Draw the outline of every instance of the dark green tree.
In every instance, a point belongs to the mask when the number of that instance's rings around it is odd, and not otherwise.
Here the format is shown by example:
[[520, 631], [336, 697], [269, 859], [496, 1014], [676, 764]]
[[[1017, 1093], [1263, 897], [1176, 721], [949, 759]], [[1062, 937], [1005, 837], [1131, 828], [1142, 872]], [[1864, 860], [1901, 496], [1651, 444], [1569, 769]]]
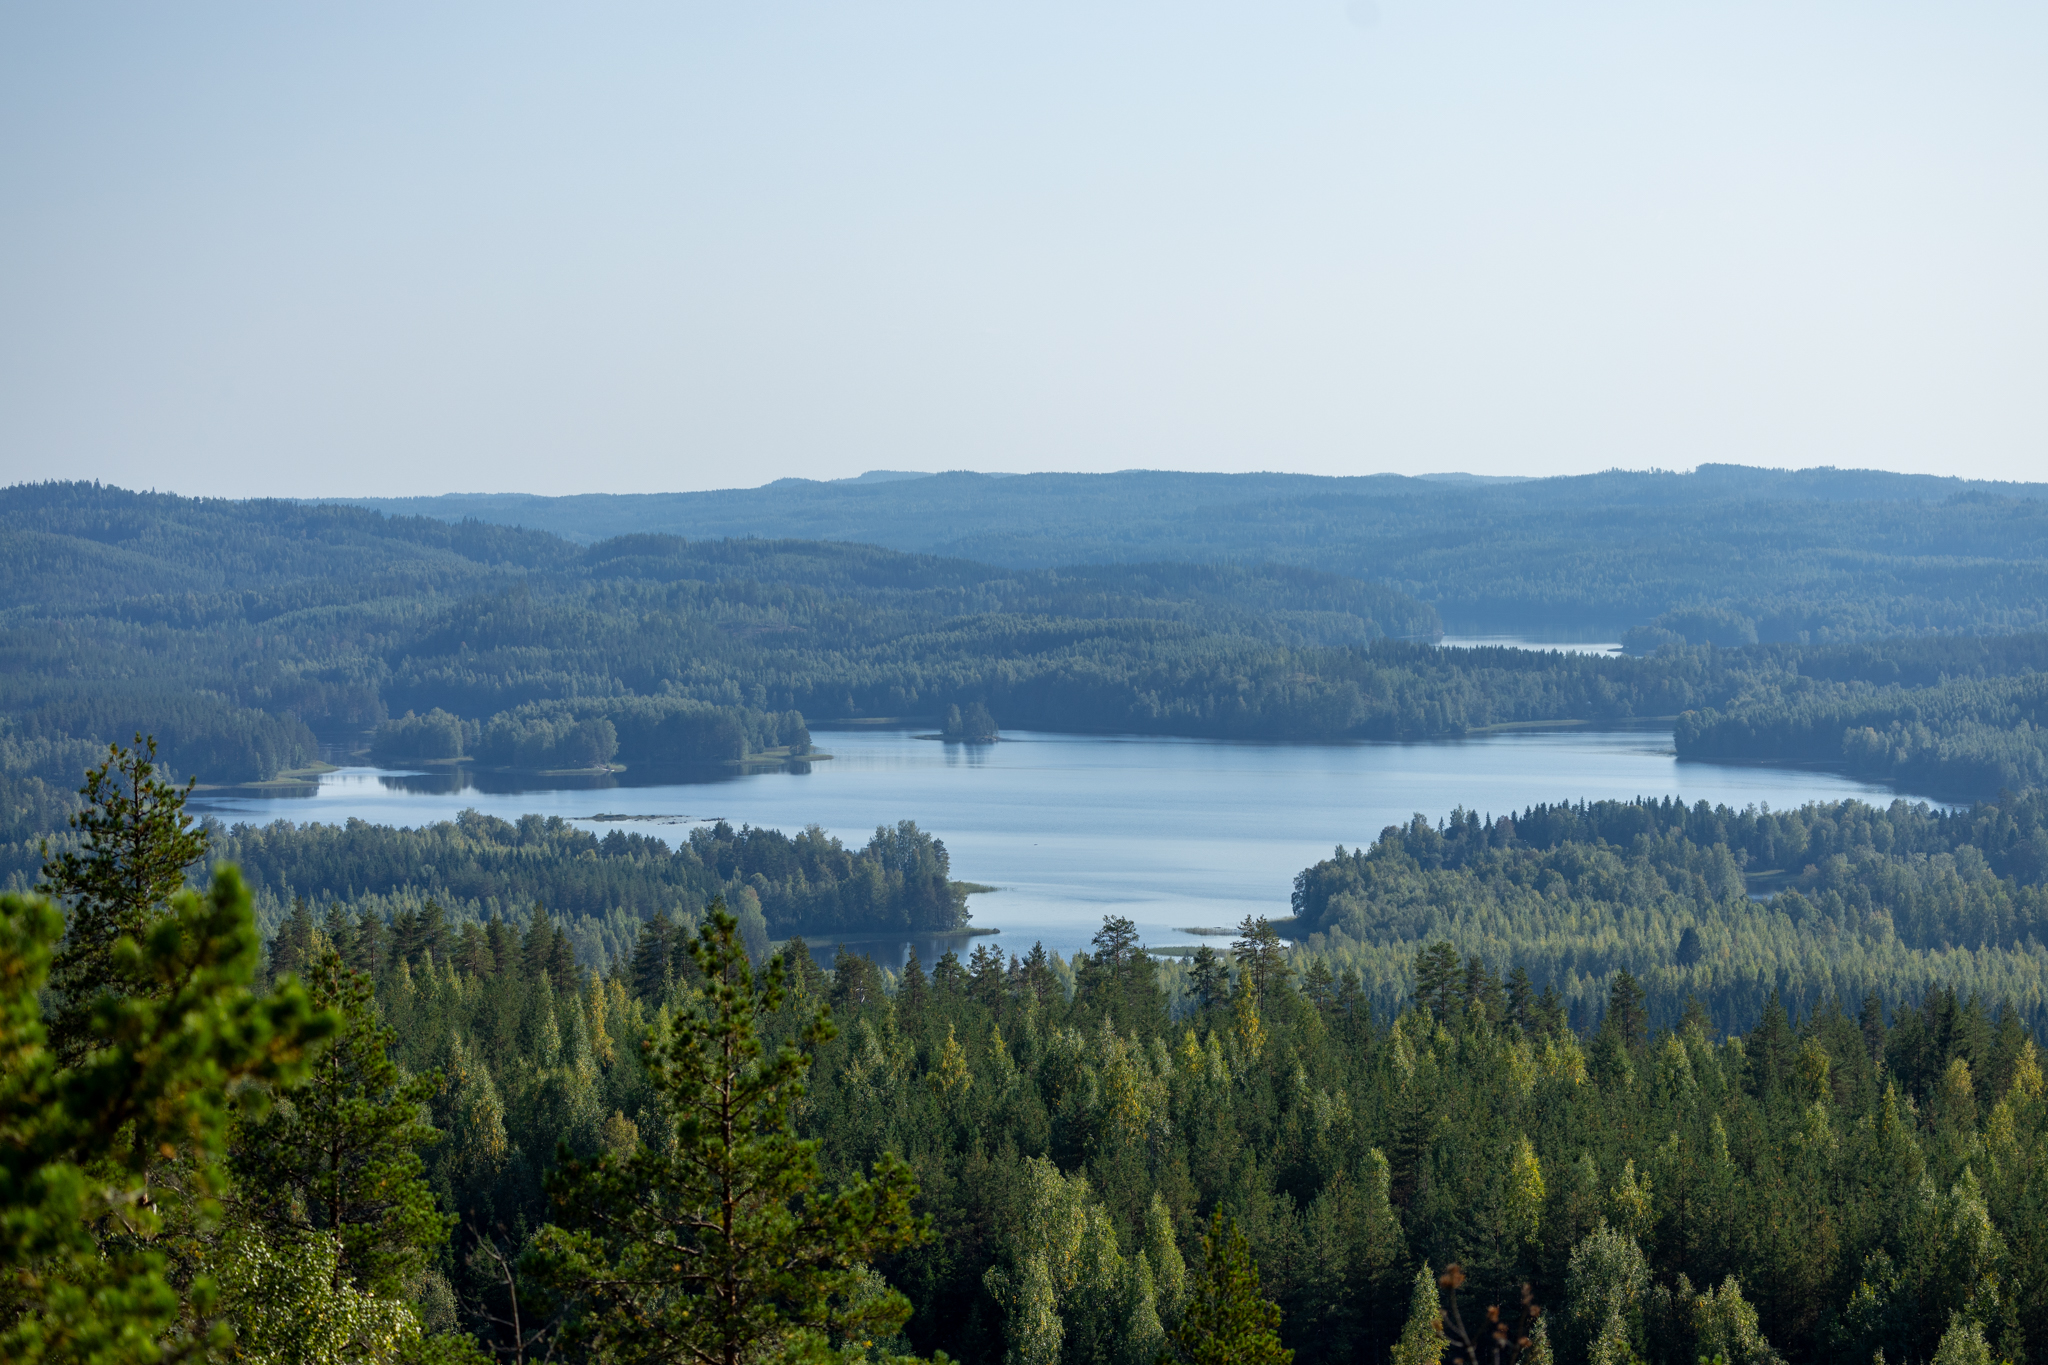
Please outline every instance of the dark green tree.
[[1157, 982], [1157, 965], [1144, 949], [1133, 921], [1121, 916], [1107, 916], [1092, 941], [1094, 953], [1076, 957], [1076, 1000], [1110, 1018], [1121, 1031], [1152, 1030], [1165, 1024], [1165, 998]]
[[[526, 1270], [565, 1305], [564, 1346], [616, 1362], [737, 1362], [777, 1355], [801, 1359], [845, 1340], [862, 1344], [893, 1333], [909, 1314], [909, 1303], [893, 1290], [875, 1290], [864, 1263], [927, 1240], [928, 1228], [910, 1209], [916, 1183], [900, 1158], [884, 1154], [871, 1176], [823, 1190], [816, 1143], [795, 1137], [790, 1108], [804, 1093], [808, 1056], [793, 1043], [765, 1056], [756, 1021], [781, 1007], [786, 973], [780, 956], [757, 978], [738, 937], [738, 922], [718, 899], [687, 946], [704, 983], [678, 1015], [666, 1040], [649, 1045], [652, 1080], [674, 1120], [673, 1142], [650, 1142], [624, 1157], [577, 1158], [565, 1148], [547, 1191], [558, 1222], [539, 1231], [525, 1257]], [[796, 1041], [813, 1048], [834, 1034], [828, 1011], [819, 1009]]]
[[1207, 944], [1201, 944], [1191, 959], [1189, 990], [1198, 1008], [1205, 1011], [1224, 1003], [1229, 999], [1229, 973], [1222, 957]]
[[1648, 1016], [1645, 992], [1632, 974], [1624, 968], [1616, 974], [1610, 989], [1607, 1018], [1623, 1043], [1632, 1048], [1640, 1048], [1648, 1040]]
[[1457, 953], [1448, 941], [1440, 941], [1418, 952], [1415, 962], [1416, 985], [1415, 998], [1417, 1003], [1427, 1008], [1440, 1020], [1448, 1018], [1458, 1002], [1462, 971]]
[[1189, 1289], [1188, 1305], [1170, 1334], [1160, 1365], [1289, 1365], [1295, 1352], [1279, 1345], [1280, 1308], [1263, 1297], [1256, 1265], [1252, 1262], [1248, 1238], [1218, 1208], [1203, 1236], [1203, 1262]]
[[453, 1219], [437, 1212], [419, 1149], [440, 1136], [423, 1117], [423, 1106], [442, 1089], [439, 1072], [405, 1078], [389, 1056], [395, 1032], [379, 1020], [369, 977], [347, 967], [332, 949], [313, 964], [309, 983], [315, 1005], [339, 1015], [339, 1032], [315, 1056], [304, 1082], [280, 1093], [268, 1111], [238, 1126], [232, 1163], [239, 1180], [239, 1200], [261, 1224], [277, 1235], [324, 1230], [335, 1235], [342, 1249], [334, 1274], [379, 1295], [396, 1296], [446, 1238]]
[[122, 938], [142, 942], [185, 882], [187, 871], [207, 853], [207, 835], [183, 810], [193, 779], [182, 790], [160, 777], [155, 738], [137, 735], [132, 750], [111, 744], [105, 763], [87, 772], [81, 792], [86, 805], [69, 819], [80, 846], [51, 857], [46, 843], [39, 891], [68, 906], [66, 935], [48, 975], [57, 1003], [49, 1027], [50, 1044], [58, 1060], [70, 1065], [107, 1040], [93, 1031], [97, 995], [106, 992], [123, 995], [148, 988], [148, 981], [123, 976], [114, 947]]
[[273, 979], [303, 973], [313, 960], [315, 936], [318, 932], [309, 906], [303, 897], [294, 897], [292, 911], [271, 941], [269, 948], [269, 969]]
[[674, 976], [672, 962], [677, 936], [674, 922], [665, 911], [659, 911], [641, 926], [631, 963], [631, 977], [634, 993], [642, 999], [658, 1003], [664, 998]]
[[1291, 973], [1286, 957], [1287, 949], [1266, 917], [1247, 916], [1239, 927], [1239, 937], [1232, 945], [1240, 968], [1239, 982], [1241, 988], [1250, 990], [1255, 1003], [1263, 1003], [1269, 993], [1283, 986]]

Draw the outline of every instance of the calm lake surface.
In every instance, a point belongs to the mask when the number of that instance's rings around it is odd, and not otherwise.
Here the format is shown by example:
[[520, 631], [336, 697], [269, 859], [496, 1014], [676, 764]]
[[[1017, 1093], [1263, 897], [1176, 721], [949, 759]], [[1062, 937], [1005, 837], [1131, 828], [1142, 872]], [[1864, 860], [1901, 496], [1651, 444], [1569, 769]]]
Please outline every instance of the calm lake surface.
[[[691, 823], [719, 819], [793, 831], [814, 822], [853, 845], [864, 844], [877, 825], [909, 818], [946, 841], [955, 877], [1001, 887], [970, 902], [976, 926], [1001, 928], [1000, 946], [1021, 953], [1037, 938], [1064, 955], [1085, 946], [1106, 913], [1129, 916], [1152, 946], [1198, 943], [1189, 928], [1234, 926], [1247, 915], [1285, 915], [1293, 876], [1339, 844], [1369, 844], [1384, 827], [1420, 811], [1435, 819], [1460, 805], [1498, 815], [1539, 802], [1674, 795], [1739, 807], [1760, 802], [1779, 809], [1815, 799], [1893, 800], [1892, 790], [1820, 772], [1678, 762], [1667, 731], [1521, 731], [1435, 743], [1290, 744], [1014, 733], [989, 746], [948, 745], [901, 730], [818, 731], [817, 745], [834, 756], [797, 770], [645, 785], [603, 778], [569, 779], [345, 769], [296, 794], [196, 793], [191, 805], [228, 822], [363, 820], [410, 827], [448, 818], [468, 806], [512, 820], [525, 813], [554, 814], [599, 834], [618, 828], [679, 840]], [[872, 945], [877, 961], [900, 962], [903, 943]], [[918, 944], [927, 965], [944, 945]], [[602, 821], [603, 814], [653, 818]]]
[[1538, 651], [1554, 651], [1569, 654], [1615, 655], [1623, 652], [1619, 641], [1570, 642], [1536, 640], [1529, 637], [1506, 635], [1446, 635], [1437, 642], [1441, 648], [1455, 648], [1506, 647]]

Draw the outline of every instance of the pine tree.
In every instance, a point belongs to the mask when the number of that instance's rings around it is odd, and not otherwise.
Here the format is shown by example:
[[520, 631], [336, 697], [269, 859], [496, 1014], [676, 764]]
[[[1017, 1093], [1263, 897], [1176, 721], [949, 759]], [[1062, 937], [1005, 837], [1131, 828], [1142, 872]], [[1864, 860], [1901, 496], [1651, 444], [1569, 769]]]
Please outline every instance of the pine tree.
[[970, 957], [968, 965], [970, 996], [1000, 1019], [1008, 992], [1007, 968], [1001, 951], [985, 945], [978, 945]]
[[1631, 1049], [1640, 1048], [1648, 1039], [1648, 1018], [1645, 993], [1632, 974], [1625, 969], [1618, 972], [1611, 986], [1606, 1023], [1613, 1028], [1622, 1043]]
[[536, 901], [532, 909], [529, 925], [521, 941], [521, 957], [522, 969], [527, 980], [536, 981], [545, 976], [552, 978], [557, 959], [556, 951], [556, 932], [543, 905]]
[[[785, 942], [781, 953], [792, 997], [800, 1003], [822, 1001], [828, 993], [828, 983], [823, 970], [819, 968], [806, 941], [801, 936], [794, 936]], [[904, 981], [910, 980], [907, 967]]]
[[347, 948], [343, 949], [343, 957], [349, 967], [374, 978], [383, 972], [387, 959], [386, 940], [388, 936], [384, 923], [372, 909], [364, 908], [359, 915]]
[[658, 912], [643, 924], [634, 951], [631, 968], [631, 976], [635, 995], [644, 1000], [657, 1003], [664, 999], [673, 979], [671, 962], [676, 936], [674, 923], [665, 912]]
[[1020, 976], [1025, 990], [1036, 1003], [1043, 1004], [1059, 990], [1058, 978], [1051, 965], [1051, 958], [1042, 942], [1037, 942], [1022, 960]]
[[1447, 1019], [1457, 1003], [1461, 971], [1457, 955], [1450, 942], [1440, 941], [1418, 952], [1415, 962], [1416, 989], [1415, 996], [1416, 1003], [1427, 1008], [1440, 1020]]
[[76, 1068], [62, 1065], [47, 1046], [38, 1000], [63, 930], [63, 916], [41, 900], [0, 895], [0, 1116], [0, 1337], [0, 1360], [150, 1362], [221, 1344], [206, 1330], [192, 1283], [169, 1274], [167, 1257], [151, 1241], [172, 1211], [188, 1226], [209, 1222], [207, 1202], [182, 1199], [180, 1187], [151, 1183], [166, 1148], [177, 1155], [189, 1190], [213, 1188], [223, 1148], [230, 1086], [291, 1082], [304, 1067], [304, 1051], [333, 1027], [332, 1015], [317, 1014], [296, 982], [260, 998], [248, 991], [261, 955], [247, 891], [232, 869], [222, 868], [206, 896], [179, 891], [141, 939], [112, 947], [108, 957], [134, 989], [125, 996], [100, 995], [87, 1024], [105, 1043]]
[[[843, 943], [838, 949], [834, 959], [831, 998], [834, 1005], [850, 1013], [867, 1004], [878, 1003], [884, 999], [883, 984], [879, 969], [869, 956], [852, 954]], [[964, 979], [956, 957], [949, 952], [941, 963], [942, 970], [950, 960], [954, 977]]]
[[1259, 1276], [1251, 1257], [1248, 1239], [1218, 1208], [1203, 1238], [1204, 1264], [1189, 1286], [1187, 1306], [1168, 1338], [1168, 1348], [1161, 1359], [1187, 1365], [1290, 1365], [1294, 1352], [1279, 1345], [1279, 1307], [1261, 1296]]
[[1393, 1365], [1438, 1365], [1448, 1344], [1443, 1329], [1443, 1319], [1437, 1278], [1432, 1274], [1428, 1263], [1423, 1263], [1413, 1281], [1408, 1319], [1392, 1353]]
[[318, 932], [309, 907], [303, 897], [294, 897], [292, 911], [271, 941], [269, 956], [269, 966], [272, 979], [302, 973], [313, 959], [315, 938]]
[[1506, 983], [1508, 1006], [1511, 1016], [1525, 1033], [1534, 1034], [1540, 1031], [1535, 988], [1525, 967], [1518, 965], [1511, 970]]
[[908, 951], [904, 967], [899, 977], [897, 1000], [899, 1008], [909, 1022], [920, 1018], [929, 996], [927, 981], [918, 955], [913, 947]]
[[440, 1137], [421, 1117], [421, 1106], [438, 1094], [443, 1080], [437, 1072], [406, 1079], [388, 1056], [395, 1033], [378, 1019], [370, 979], [346, 966], [331, 949], [313, 968], [309, 985], [316, 1005], [337, 1012], [341, 1025], [332, 1042], [317, 1054], [305, 1082], [281, 1094], [268, 1113], [241, 1126], [232, 1160], [240, 1182], [240, 1197], [257, 1221], [279, 1236], [319, 1230], [336, 1236], [341, 1248], [335, 1274], [378, 1294], [397, 1295], [433, 1249], [445, 1240], [452, 1220], [436, 1211], [418, 1148]]
[[137, 735], [132, 750], [111, 744], [106, 762], [88, 772], [80, 792], [86, 804], [68, 820], [81, 847], [50, 858], [46, 842], [39, 892], [68, 903], [67, 932], [48, 974], [57, 1009], [48, 1026], [50, 1045], [59, 1060], [72, 1065], [107, 1040], [92, 1027], [96, 999], [103, 991], [123, 996], [148, 987], [145, 981], [123, 975], [115, 945], [124, 938], [142, 943], [153, 925], [164, 919], [170, 899], [185, 884], [186, 872], [206, 854], [208, 836], [183, 812], [194, 778], [181, 790], [158, 776], [155, 739]]
[[[782, 1004], [786, 971], [777, 956], [760, 978], [750, 968], [734, 919], [720, 899], [712, 904], [703, 931], [686, 942], [704, 982], [649, 1057], [652, 1080], [674, 1118], [673, 1142], [647, 1142], [623, 1159], [607, 1153], [586, 1161], [563, 1149], [547, 1190], [559, 1223], [540, 1230], [526, 1254], [528, 1271], [569, 1306], [564, 1346], [620, 1363], [694, 1361], [732, 1365], [786, 1349], [793, 1356], [848, 1340], [863, 1344], [897, 1330], [910, 1305], [895, 1291], [874, 1292], [865, 1263], [924, 1241], [930, 1233], [908, 1207], [916, 1189], [906, 1164], [885, 1154], [872, 1176], [824, 1191], [815, 1142], [795, 1138], [790, 1108], [803, 1094], [808, 1057], [792, 1043], [765, 1057], [756, 1021]], [[812, 1048], [833, 1035], [828, 1012], [820, 1008], [798, 1040]]]
[[1303, 977], [1302, 994], [1319, 1012], [1327, 1015], [1335, 1003], [1336, 989], [1335, 979], [1325, 959], [1317, 956], [1312, 962]]
[[1286, 951], [1277, 932], [1263, 915], [1254, 919], [1248, 915], [1239, 927], [1239, 939], [1232, 944], [1240, 969], [1240, 988], [1249, 988], [1255, 1003], [1263, 1003], [1270, 993], [1282, 987], [1291, 973], [1286, 957]]

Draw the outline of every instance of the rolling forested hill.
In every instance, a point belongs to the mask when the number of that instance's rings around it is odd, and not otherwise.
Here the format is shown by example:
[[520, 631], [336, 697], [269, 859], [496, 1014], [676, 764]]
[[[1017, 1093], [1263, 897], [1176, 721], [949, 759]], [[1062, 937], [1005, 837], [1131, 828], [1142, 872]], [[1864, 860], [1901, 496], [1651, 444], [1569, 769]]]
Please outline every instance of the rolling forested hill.
[[1280, 562], [1388, 583], [1434, 606], [1453, 633], [1557, 631], [1593, 636], [1643, 629], [1646, 646], [1670, 636], [1718, 644], [2032, 628], [2048, 620], [2048, 484], [1990, 484], [1851, 470], [1783, 471], [1707, 465], [1690, 474], [1647, 472], [1512, 481], [1155, 472], [991, 476], [960, 472], [895, 481], [778, 481], [759, 488], [673, 494], [544, 498], [508, 494], [349, 501], [394, 512], [538, 527], [584, 542], [631, 532], [847, 540], [1020, 567], [1153, 561]]
[[[691, 540], [639, 531], [583, 546], [544, 531], [281, 502], [201, 501], [82, 485], [40, 485], [1, 491], [0, 761], [7, 835], [18, 842], [45, 827], [95, 745], [149, 731], [174, 769], [220, 783], [260, 780], [311, 761], [320, 741], [375, 742], [387, 759], [460, 758], [531, 768], [718, 762], [808, 743], [807, 721], [899, 716], [934, 721], [950, 706], [985, 705], [1004, 726], [1058, 730], [1320, 740], [1442, 736], [1505, 723], [1676, 718], [1680, 751], [1691, 757], [1824, 763], [1968, 798], [2039, 782], [2048, 769], [2040, 686], [2048, 635], [1902, 636], [1870, 643], [1685, 644], [1669, 629], [1649, 657], [1574, 657], [1505, 649], [1438, 650], [1436, 612], [1401, 591], [1316, 569], [1233, 563], [1126, 563], [1018, 569], [831, 541]], [[1755, 625], [1716, 607], [1665, 621], [1713, 632]], [[1897, 500], [1826, 505], [1919, 517], [1927, 507]], [[2006, 595], [2032, 571], [2019, 559], [1986, 580]], [[2005, 505], [2013, 519], [2041, 504], [2016, 498]]]
[[202, 501], [71, 483], [0, 491], [0, 735], [10, 772], [74, 781], [80, 754], [64, 746], [155, 733], [174, 768], [216, 781], [256, 781], [310, 760], [318, 737], [357, 738], [390, 716], [441, 709], [479, 728], [502, 713], [511, 748], [544, 727], [602, 718], [616, 730], [724, 709], [717, 733], [778, 744], [792, 709], [827, 716], [925, 714], [986, 697], [993, 680], [1077, 725], [1230, 728], [1245, 705], [1215, 706], [1217, 687], [1277, 693], [1283, 709], [1312, 714], [1319, 689], [1292, 656], [1438, 632], [1435, 613], [1394, 590], [1313, 570], [1251, 566], [1132, 565], [1022, 571], [844, 544], [625, 537], [585, 547], [542, 532], [280, 502]]

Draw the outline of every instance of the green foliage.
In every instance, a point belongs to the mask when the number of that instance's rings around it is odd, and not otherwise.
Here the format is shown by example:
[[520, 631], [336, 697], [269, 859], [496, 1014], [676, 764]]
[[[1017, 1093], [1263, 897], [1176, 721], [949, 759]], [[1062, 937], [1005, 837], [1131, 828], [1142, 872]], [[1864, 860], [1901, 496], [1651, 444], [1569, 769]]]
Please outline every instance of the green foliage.
[[[672, 1141], [640, 1146], [625, 1157], [564, 1158], [548, 1189], [557, 1224], [539, 1232], [526, 1255], [531, 1275], [569, 1303], [568, 1340], [617, 1361], [738, 1361], [769, 1352], [778, 1358], [821, 1357], [841, 1342], [865, 1347], [901, 1324], [910, 1306], [895, 1292], [864, 1293], [863, 1262], [916, 1244], [928, 1234], [908, 1206], [916, 1186], [900, 1160], [883, 1158], [872, 1176], [822, 1191], [815, 1143], [795, 1137], [790, 1110], [802, 1097], [806, 1055], [790, 1043], [766, 1056], [758, 1032], [758, 1017], [782, 1006], [786, 987], [779, 957], [756, 979], [739, 944], [737, 920], [714, 902], [703, 933], [685, 944], [702, 983], [650, 1053], [650, 1079], [673, 1123]], [[798, 1037], [813, 1047], [832, 1036], [828, 1015], [820, 1008]]]
[[942, 726], [942, 733], [945, 739], [970, 743], [986, 743], [995, 741], [999, 736], [998, 727], [987, 707], [981, 701], [973, 701], [963, 711], [956, 703], [948, 706]]
[[330, 1235], [314, 1234], [270, 1240], [236, 1231], [222, 1239], [214, 1269], [220, 1289], [219, 1309], [234, 1332], [234, 1359], [264, 1365], [392, 1365], [416, 1358], [422, 1348], [420, 1323], [408, 1305], [358, 1289], [342, 1268], [342, 1245]]
[[212, 1321], [219, 1289], [213, 1277], [174, 1274], [170, 1246], [155, 1239], [166, 1228], [203, 1229], [216, 1219], [231, 1086], [289, 1083], [303, 1072], [305, 1049], [333, 1029], [333, 1016], [314, 1012], [303, 990], [291, 983], [262, 998], [247, 990], [260, 956], [246, 892], [231, 869], [222, 869], [208, 894], [181, 891], [138, 939], [115, 939], [107, 959], [129, 992], [96, 996], [90, 1026], [102, 1045], [74, 1065], [63, 1065], [47, 1046], [36, 995], [46, 980], [63, 921], [45, 902], [0, 896], [0, 1268], [0, 1353], [14, 1361], [150, 1361], [191, 1355], [224, 1345], [229, 1329]]
[[1932, 1359], [1933, 1365], [1991, 1365], [1993, 1357], [1980, 1326], [1975, 1322], [1958, 1316], [1944, 1334]]
[[1281, 1316], [1279, 1307], [1262, 1296], [1258, 1272], [1251, 1259], [1249, 1242], [1233, 1220], [1227, 1219], [1218, 1209], [1202, 1239], [1203, 1261], [1192, 1283], [1187, 1308], [1170, 1337], [1171, 1349], [1167, 1359], [1190, 1365], [1289, 1365], [1295, 1352], [1281, 1346], [1277, 1331]]
[[[960, 928], [968, 922], [967, 888], [950, 879], [950, 857], [943, 842], [909, 822], [878, 829], [865, 846], [850, 847], [814, 826], [792, 836], [770, 829], [697, 826], [674, 849], [657, 838], [617, 829], [600, 839], [557, 818], [523, 817], [517, 824], [467, 811], [456, 819], [413, 830], [363, 824], [238, 826], [216, 842], [215, 856], [246, 870], [267, 924], [282, 926], [295, 898], [344, 903], [352, 920], [369, 911], [381, 924], [434, 915], [434, 928], [399, 949], [414, 968], [430, 950], [439, 963], [458, 951], [471, 923], [483, 929], [493, 917], [525, 919], [536, 902], [547, 906], [578, 960], [593, 966], [633, 952], [656, 915], [691, 917], [717, 894], [736, 905], [753, 895], [766, 937]], [[382, 971], [386, 946], [365, 968]]]
[[83, 808], [69, 818], [77, 846], [58, 853], [44, 864], [39, 891], [68, 905], [66, 936], [51, 968], [50, 982], [59, 1004], [50, 1025], [51, 1046], [61, 1060], [75, 1062], [104, 1040], [92, 1028], [99, 993], [130, 994], [147, 987], [122, 971], [116, 947], [124, 940], [141, 941], [185, 882], [187, 871], [207, 853], [207, 837], [182, 811], [191, 784], [181, 791], [158, 776], [155, 741], [137, 736], [133, 750], [111, 745], [104, 763], [86, 773]]
[[1619, 1365], [1642, 1358], [1645, 1334], [1644, 1307], [1651, 1286], [1645, 1259], [1633, 1236], [1609, 1228], [1604, 1222], [1572, 1251], [1566, 1281], [1570, 1318], [1576, 1340], [1582, 1343], [1586, 1359], [1594, 1365]]
[[475, 741], [460, 718], [436, 707], [423, 716], [407, 711], [403, 716], [382, 721], [372, 733], [371, 757], [384, 762], [459, 759]]
[[1444, 1332], [1437, 1278], [1425, 1261], [1418, 1270], [1413, 1283], [1407, 1319], [1392, 1354], [1393, 1365], [1438, 1365], [1448, 1345]]
[[[1698, 1358], [1723, 1362], [1727, 1365], [1782, 1365], [1782, 1360], [1761, 1333], [1756, 1311], [1744, 1300], [1738, 1280], [1730, 1274], [1720, 1286], [1694, 1298], [1689, 1305]], [[1681, 1295], [1689, 1286], [1680, 1278]]]
[[444, 1080], [437, 1072], [404, 1078], [388, 1053], [396, 1032], [378, 1019], [369, 975], [349, 969], [331, 947], [314, 962], [307, 978], [315, 1005], [338, 1014], [340, 1029], [315, 1055], [308, 1075], [237, 1131], [233, 1166], [240, 1185], [240, 1202], [279, 1245], [296, 1244], [308, 1233], [326, 1234], [338, 1248], [333, 1270], [337, 1289], [345, 1280], [374, 1295], [397, 1297], [424, 1267], [428, 1255], [445, 1240], [453, 1218], [437, 1211], [418, 1149], [439, 1139], [438, 1131], [422, 1117], [424, 1105], [440, 1093]]
[[[2048, 984], [2039, 950], [2048, 937], [2048, 800], [2028, 794], [1962, 811], [1842, 802], [1774, 812], [1644, 800], [1535, 808], [1489, 821], [1467, 811], [1387, 829], [1371, 848], [1340, 852], [1299, 874], [1295, 888], [1296, 933], [1334, 969], [1354, 969], [1375, 1007], [1392, 1011], [1413, 994], [1440, 1018], [1469, 1006], [1547, 1033], [1550, 1010], [1590, 1033], [1603, 1017], [1614, 1018], [1619, 1040], [1633, 1048], [1651, 1027], [1675, 1027], [1690, 1008], [1710, 1033], [1748, 1029], [1776, 990], [1787, 1005], [1809, 1011], [1826, 999], [1920, 1000], [1941, 984], [2011, 1003], [2031, 1029], [2048, 1022]], [[1511, 962], [1526, 982], [1516, 1005], [1498, 975]], [[1595, 1036], [1595, 1060], [1607, 1065], [1606, 1042]]]
[[1931, 794], [1969, 798], [2048, 784], [2048, 673], [2029, 671], [2012, 676], [1944, 678], [1932, 686], [1908, 687], [1794, 677], [1747, 693], [1724, 711], [1712, 708], [1680, 715], [1674, 732], [1680, 757], [1695, 759], [1739, 759], [1820, 763]]

